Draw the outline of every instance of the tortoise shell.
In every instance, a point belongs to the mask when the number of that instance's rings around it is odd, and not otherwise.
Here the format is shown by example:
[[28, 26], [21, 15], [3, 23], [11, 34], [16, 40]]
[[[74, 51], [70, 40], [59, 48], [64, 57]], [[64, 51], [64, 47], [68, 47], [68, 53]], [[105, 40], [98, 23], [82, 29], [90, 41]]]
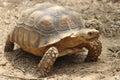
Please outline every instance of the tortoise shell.
[[[21, 17], [19, 18], [17, 27], [14, 29], [14, 33], [16, 33], [18, 34], [13, 37], [17, 37], [15, 39], [15, 41], [19, 43], [19, 45], [24, 45], [32, 47], [37, 48], [43, 47], [48, 45], [53, 44], [68, 36], [69, 36], [74, 33], [80, 30], [80, 29], [84, 27], [82, 24], [81, 17], [79, 13], [74, 11], [70, 9], [65, 8], [61, 6], [59, 6], [55, 4], [48, 3], [44, 3], [42, 4], [38, 4], [33, 7], [28, 9], [22, 13]], [[21, 36], [20, 40], [19, 37], [19, 36]], [[17, 41], [18, 40], [20, 41]]]

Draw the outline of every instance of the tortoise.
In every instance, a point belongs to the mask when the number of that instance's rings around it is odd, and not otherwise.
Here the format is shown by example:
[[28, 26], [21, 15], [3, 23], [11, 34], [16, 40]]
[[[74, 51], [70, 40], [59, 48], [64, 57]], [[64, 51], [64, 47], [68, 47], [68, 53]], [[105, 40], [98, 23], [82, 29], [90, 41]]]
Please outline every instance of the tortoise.
[[8, 36], [5, 46], [4, 52], [8, 52], [13, 51], [14, 45], [14, 43], [18, 44], [23, 50], [37, 56], [41, 56], [42, 58], [39, 63], [38, 66], [40, 73], [41, 76], [46, 76], [51, 70], [57, 58], [62, 56], [75, 54], [80, 52], [82, 49], [84, 47], [88, 49], [88, 53], [86, 58], [85, 61], [88, 62], [93, 61], [97, 61], [99, 56], [101, 53], [101, 47], [102, 49], [101, 43], [99, 40], [100, 33], [98, 30], [94, 29], [89, 29], [84, 27], [82, 20], [80, 13], [79, 13], [75, 11], [56, 4], [46, 2], [44, 3], [39, 3], [32, 7], [24, 11], [23, 12], [21, 16], [19, 18], [17, 24], [13, 30], [12, 30]]

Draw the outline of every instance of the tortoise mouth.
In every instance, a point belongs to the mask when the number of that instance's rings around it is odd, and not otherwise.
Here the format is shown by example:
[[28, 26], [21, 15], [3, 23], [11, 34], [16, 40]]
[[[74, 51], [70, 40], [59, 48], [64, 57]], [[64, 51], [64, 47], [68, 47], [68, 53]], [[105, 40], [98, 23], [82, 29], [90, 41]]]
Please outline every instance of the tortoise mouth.
[[93, 37], [89, 39], [86, 39], [86, 41], [93, 41], [98, 39], [100, 37], [98, 36], [94, 37]]

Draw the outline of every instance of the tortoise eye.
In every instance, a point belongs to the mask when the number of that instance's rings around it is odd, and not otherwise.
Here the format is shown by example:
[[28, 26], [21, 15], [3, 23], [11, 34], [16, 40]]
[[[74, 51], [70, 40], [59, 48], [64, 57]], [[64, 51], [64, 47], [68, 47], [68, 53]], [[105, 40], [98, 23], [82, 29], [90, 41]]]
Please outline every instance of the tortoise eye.
[[92, 32], [88, 32], [88, 35], [92, 35], [93, 33]]

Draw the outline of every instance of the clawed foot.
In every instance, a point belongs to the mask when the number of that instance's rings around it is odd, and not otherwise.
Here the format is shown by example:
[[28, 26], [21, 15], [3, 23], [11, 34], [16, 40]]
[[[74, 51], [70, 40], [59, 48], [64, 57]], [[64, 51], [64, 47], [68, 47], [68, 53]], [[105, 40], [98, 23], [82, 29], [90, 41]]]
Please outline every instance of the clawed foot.
[[44, 77], [48, 75], [46, 74], [49, 73], [53, 66], [53, 65], [59, 54], [57, 48], [53, 47], [50, 48], [46, 51], [48, 52], [46, 52], [38, 65], [40, 73], [40, 77]]
[[98, 40], [90, 42], [89, 41], [89, 45], [87, 45], [88, 51], [89, 49], [88, 53], [87, 58], [86, 56], [85, 62], [93, 62], [97, 61], [99, 56], [100, 56], [102, 50], [102, 46], [100, 41]]

